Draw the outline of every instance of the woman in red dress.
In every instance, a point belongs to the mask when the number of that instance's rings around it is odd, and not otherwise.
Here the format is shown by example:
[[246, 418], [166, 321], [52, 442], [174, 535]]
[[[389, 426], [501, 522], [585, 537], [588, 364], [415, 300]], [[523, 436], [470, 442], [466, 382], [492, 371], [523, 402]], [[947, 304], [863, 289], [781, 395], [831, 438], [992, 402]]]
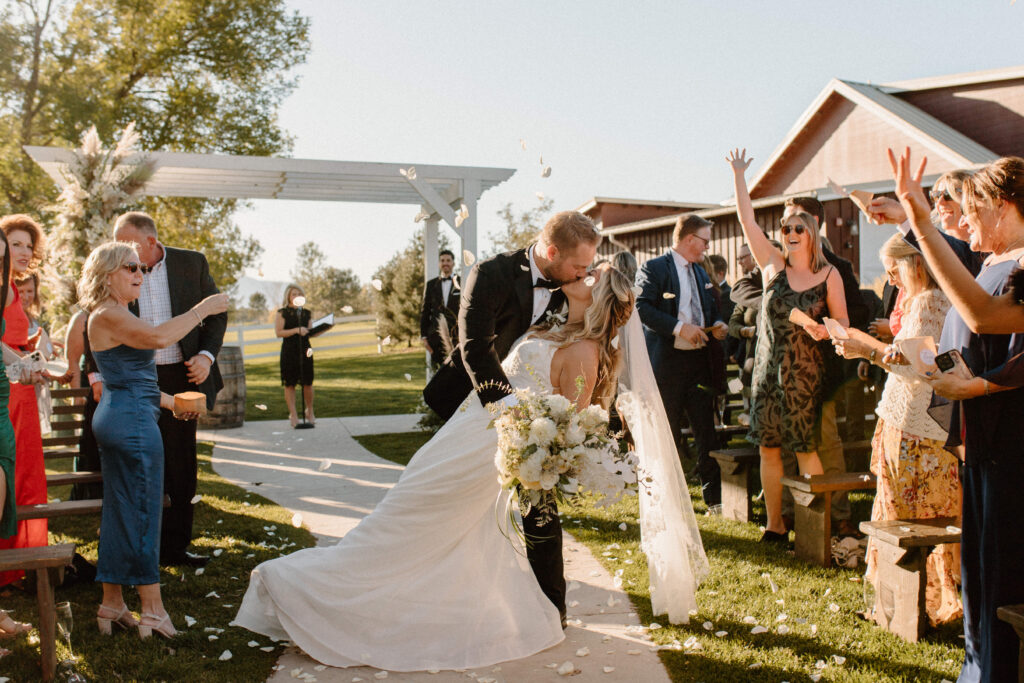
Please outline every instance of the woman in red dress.
[[[8, 407], [16, 439], [15, 497], [18, 506], [47, 503], [46, 479], [38, 410], [33, 382], [42, 381], [37, 373], [30, 376], [26, 373], [22, 378], [11, 377], [10, 393]], [[29, 216], [17, 214], [3, 217], [0, 221], [0, 228], [7, 236], [11, 257], [11, 280], [23, 278], [34, 270], [43, 259], [43, 234], [39, 225]], [[31, 351], [28, 333], [29, 321], [21, 305], [18, 291], [12, 282], [10, 300], [3, 313], [4, 324], [2, 343], [20, 356]], [[46, 519], [19, 520], [16, 536], [0, 540], [0, 549], [44, 546], [48, 544], [48, 525]], [[22, 578], [23, 572], [0, 572], [0, 587]]]

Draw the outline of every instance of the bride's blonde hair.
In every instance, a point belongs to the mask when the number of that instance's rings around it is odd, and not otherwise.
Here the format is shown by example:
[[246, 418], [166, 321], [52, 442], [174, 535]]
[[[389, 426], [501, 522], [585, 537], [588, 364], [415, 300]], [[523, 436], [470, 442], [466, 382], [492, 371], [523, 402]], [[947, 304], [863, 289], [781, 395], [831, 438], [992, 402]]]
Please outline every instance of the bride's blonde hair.
[[598, 342], [599, 354], [598, 374], [591, 402], [599, 402], [606, 406], [614, 397], [621, 364], [621, 350], [611, 342], [629, 319], [635, 304], [632, 281], [617, 269], [609, 267], [592, 289], [592, 303], [587, 307], [582, 320], [540, 332], [538, 336], [555, 341], [559, 348], [565, 348], [580, 340], [590, 339]]

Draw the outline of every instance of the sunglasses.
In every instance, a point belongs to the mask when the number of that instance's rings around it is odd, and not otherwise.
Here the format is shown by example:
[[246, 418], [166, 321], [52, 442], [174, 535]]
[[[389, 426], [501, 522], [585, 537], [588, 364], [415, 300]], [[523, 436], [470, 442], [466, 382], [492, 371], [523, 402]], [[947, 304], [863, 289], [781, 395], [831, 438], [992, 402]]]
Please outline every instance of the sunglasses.
[[929, 193], [930, 198], [935, 202], [942, 201], [955, 201], [951, 194], [946, 190], [938, 190], [933, 189]]
[[130, 262], [123, 265], [123, 267], [133, 274], [141, 270], [142, 274], [147, 274], [152, 271], [152, 267], [147, 265], [141, 264], [134, 262]]
[[793, 226], [789, 225], [784, 225], [781, 229], [782, 235], [787, 235], [793, 232], [798, 235], [804, 234], [806, 228], [802, 225], [797, 225]]

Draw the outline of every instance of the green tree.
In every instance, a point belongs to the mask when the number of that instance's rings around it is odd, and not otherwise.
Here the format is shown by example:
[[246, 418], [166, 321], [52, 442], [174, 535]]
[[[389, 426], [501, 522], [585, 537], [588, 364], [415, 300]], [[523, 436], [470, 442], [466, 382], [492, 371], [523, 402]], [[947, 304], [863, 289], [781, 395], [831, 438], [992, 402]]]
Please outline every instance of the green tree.
[[[0, 10], [0, 213], [21, 212], [37, 213], [57, 196], [53, 183], [22, 150], [23, 145], [77, 146], [81, 134], [92, 124], [106, 141], [135, 121], [141, 149], [259, 155], [288, 153], [292, 139], [278, 126], [278, 107], [296, 83], [293, 71], [309, 54], [308, 19], [287, 8], [285, 0], [8, 0]], [[230, 220], [237, 200], [149, 198], [141, 207], [156, 214], [164, 242], [205, 251], [221, 287], [230, 287], [244, 266], [253, 264], [260, 251], [256, 242], [242, 237]]]
[[259, 322], [266, 318], [269, 308], [266, 297], [261, 291], [256, 291], [251, 294], [248, 301], [248, 308], [252, 320]]
[[422, 234], [418, 231], [403, 250], [398, 252], [385, 264], [375, 272], [374, 279], [380, 281], [381, 289], [375, 292], [374, 306], [378, 321], [378, 335], [383, 338], [390, 337], [393, 344], [405, 340], [407, 347], [420, 338], [419, 317], [424, 281], [424, 243]]
[[489, 237], [496, 253], [511, 251], [523, 248], [533, 243], [536, 239], [553, 208], [554, 204], [553, 198], [540, 199], [537, 206], [526, 211], [516, 214], [511, 203], [506, 203], [497, 213], [504, 225], [504, 230], [490, 233]]
[[310, 307], [320, 311], [340, 313], [345, 306], [351, 306], [355, 312], [366, 312], [365, 299], [362, 295], [359, 279], [351, 269], [341, 269], [327, 265], [326, 256], [315, 242], [309, 241], [300, 246], [297, 257], [296, 267], [291, 274], [293, 279], [305, 292]]

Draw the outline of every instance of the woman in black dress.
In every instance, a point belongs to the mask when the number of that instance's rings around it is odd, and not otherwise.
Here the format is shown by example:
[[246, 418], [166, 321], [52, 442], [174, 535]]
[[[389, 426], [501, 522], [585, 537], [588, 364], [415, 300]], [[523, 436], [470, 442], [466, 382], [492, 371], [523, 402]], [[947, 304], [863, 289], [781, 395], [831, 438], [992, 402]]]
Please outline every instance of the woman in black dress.
[[[312, 350], [310, 346], [309, 337], [310, 309], [304, 308], [305, 298], [303, 290], [296, 285], [290, 285], [285, 289], [284, 306], [278, 310], [275, 319], [275, 334], [282, 339], [280, 359], [280, 372], [291, 424], [293, 429], [298, 423], [295, 401], [295, 385], [302, 384], [306, 420], [311, 425], [315, 423], [313, 405], [314, 395], [312, 386], [314, 370]], [[295, 300], [301, 296], [300, 302]], [[297, 306], [302, 303], [303, 307]]]

